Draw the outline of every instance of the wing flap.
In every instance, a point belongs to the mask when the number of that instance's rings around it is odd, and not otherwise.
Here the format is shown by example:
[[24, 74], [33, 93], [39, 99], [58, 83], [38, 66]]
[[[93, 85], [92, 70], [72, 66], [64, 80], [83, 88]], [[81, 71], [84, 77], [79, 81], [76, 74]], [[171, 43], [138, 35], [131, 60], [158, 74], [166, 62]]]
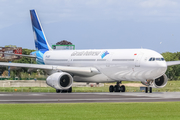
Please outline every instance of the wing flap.
[[63, 66], [47, 65], [31, 64], [18, 63], [14, 63], [0, 62], [0, 66], [8, 66], [19, 67], [32, 68], [37, 69], [50, 70], [54, 70], [66, 72], [71, 73], [75, 75], [82, 76], [93, 76], [97, 74], [101, 74], [100, 73], [96, 68], [92, 67], [77, 67]]

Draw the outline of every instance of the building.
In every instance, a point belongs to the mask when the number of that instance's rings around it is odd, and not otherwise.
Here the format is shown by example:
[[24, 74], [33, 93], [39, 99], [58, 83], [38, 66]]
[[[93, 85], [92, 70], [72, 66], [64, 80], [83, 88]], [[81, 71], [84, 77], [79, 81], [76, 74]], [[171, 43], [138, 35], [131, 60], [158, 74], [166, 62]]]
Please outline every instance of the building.
[[22, 54], [22, 48], [20, 47], [0, 47], [0, 62], [5, 62], [12, 61], [16, 59], [20, 59], [22, 57], [20, 56], [12, 55], [15, 54]]
[[62, 41], [56, 43], [56, 45], [52, 45], [52, 49], [57, 50], [74, 50], [75, 49], [75, 45], [74, 45], [70, 42], [66, 40], [62, 40]]

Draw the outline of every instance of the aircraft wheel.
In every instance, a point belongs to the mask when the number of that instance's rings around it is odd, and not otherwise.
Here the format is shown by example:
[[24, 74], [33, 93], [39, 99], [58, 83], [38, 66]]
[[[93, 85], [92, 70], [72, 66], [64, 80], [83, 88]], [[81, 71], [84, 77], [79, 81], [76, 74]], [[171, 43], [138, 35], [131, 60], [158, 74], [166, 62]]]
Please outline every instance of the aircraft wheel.
[[146, 93], [148, 93], [148, 87], [146, 87], [145, 92]]
[[56, 89], [56, 93], [60, 93], [61, 91], [62, 90]]
[[114, 88], [114, 92], [120, 92], [120, 86], [119, 85], [115, 85]]
[[69, 91], [65, 90], [61, 90], [61, 93], [67, 93]]
[[72, 92], [72, 87], [70, 87], [67, 92], [70, 93]]
[[121, 92], [125, 92], [125, 86], [123, 84], [121, 87]]
[[109, 86], [109, 92], [113, 92], [114, 91], [114, 87], [112, 86], [113, 85]]
[[152, 87], [150, 87], [150, 91], [148, 92], [152, 93]]

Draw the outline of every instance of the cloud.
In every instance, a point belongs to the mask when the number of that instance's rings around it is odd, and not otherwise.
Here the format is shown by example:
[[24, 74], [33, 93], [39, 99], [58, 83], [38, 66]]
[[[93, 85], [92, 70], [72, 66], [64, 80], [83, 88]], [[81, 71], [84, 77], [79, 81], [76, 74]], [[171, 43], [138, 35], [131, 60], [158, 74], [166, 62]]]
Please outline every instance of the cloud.
[[179, 5], [180, 1], [172, 0], [37, 0], [0, 0], [0, 28], [21, 22], [29, 21], [29, 9], [36, 9], [40, 18], [42, 22], [47, 23], [62, 21], [99, 21], [110, 20], [125, 21], [129, 20], [140, 21], [169, 21], [178, 20], [179, 18], [180, 9]]
[[140, 1], [140, 5], [145, 8], [153, 8], [155, 7], [158, 8], [156, 7], [160, 8], [165, 7], [169, 7], [173, 8], [178, 6], [178, 3], [173, 0], [146, 0], [141, 2]]

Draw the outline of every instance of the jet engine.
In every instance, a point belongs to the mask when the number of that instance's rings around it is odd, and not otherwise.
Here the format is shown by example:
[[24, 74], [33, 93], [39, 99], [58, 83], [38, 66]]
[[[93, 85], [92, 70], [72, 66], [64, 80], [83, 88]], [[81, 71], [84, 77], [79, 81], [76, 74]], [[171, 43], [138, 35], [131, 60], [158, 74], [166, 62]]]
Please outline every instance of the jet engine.
[[164, 73], [162, 76], [153, 80], [150, 80], [142, 81], [142, 84], [150, 87], [158, 88], [162, 88], [166, 86], [168, 79], [166, 75]]
[[46, 81], [47, 85], [48, 85], [56, 89], [59, 89], [64, 90], [69, 89], [72, 85], [73, 81], [73, 77], [68, 73], [64, 72], [56, 72], [58, 73], [53, 73], [53, 74], [47, 77]]

